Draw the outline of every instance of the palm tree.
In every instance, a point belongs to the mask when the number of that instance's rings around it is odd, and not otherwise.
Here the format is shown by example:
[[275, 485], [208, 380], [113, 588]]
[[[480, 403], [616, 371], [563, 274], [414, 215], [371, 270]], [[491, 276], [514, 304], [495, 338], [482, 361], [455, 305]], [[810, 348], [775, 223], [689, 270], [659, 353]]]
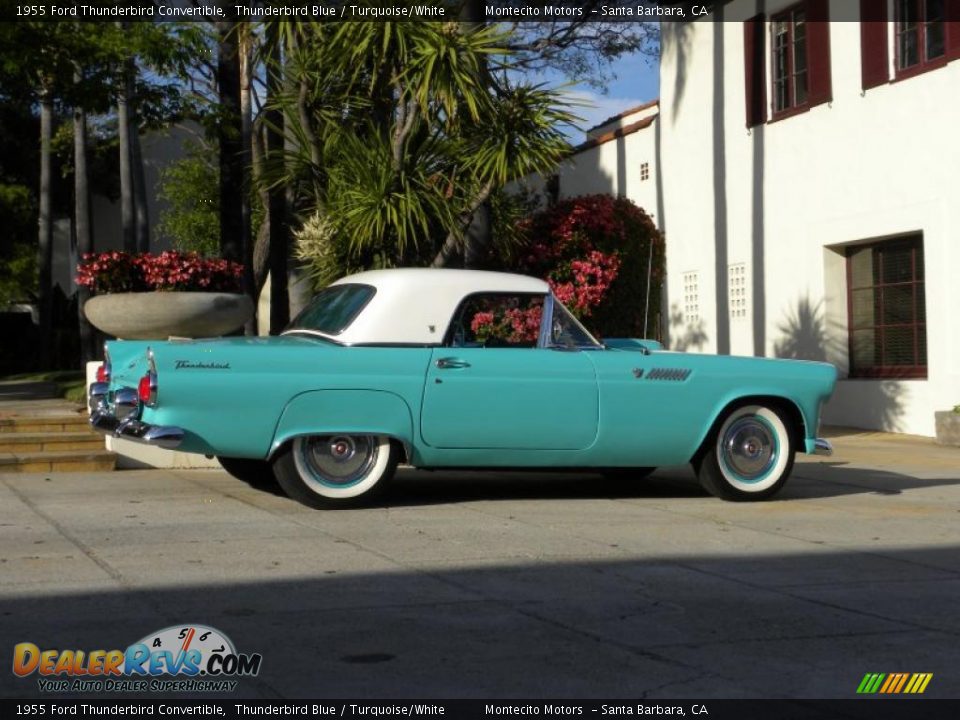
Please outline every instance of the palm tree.
[[546, 88], [510, 84], [505, 78], [511, 57], [504, 49], [507, 39], [497, 28], [455, 23], [347, 23], [309, 28], [293, 65], [302, 82], [296, 98], [288, 94], [282, 102], [297, 141], [284, 179], [310, 189], [300, 203], [307, 211], [319, 212], [330, 221], [343, 270], [400, 263], [446, 265], [463, 259], [463, 235], [475, 213], [498, 187], [527, 173], [550, 171], [569, 149], [560, 126], [575, 119], [559, 102], [558, 94]]

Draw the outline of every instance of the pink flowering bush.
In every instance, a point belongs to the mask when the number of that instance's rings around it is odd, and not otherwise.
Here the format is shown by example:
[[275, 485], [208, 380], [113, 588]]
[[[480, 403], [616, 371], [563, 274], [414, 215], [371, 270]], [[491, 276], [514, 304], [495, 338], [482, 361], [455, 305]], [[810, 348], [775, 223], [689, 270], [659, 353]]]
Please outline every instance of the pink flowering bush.
[[[656, 321], [660, 313], [660, 298], [665, 266], [664, 241], [650, 217], [630, 199], [605, 195], [590, 195], [563, 200], [521, 221], [520, 229], [527, 240], [513, 268], [523, 273], [546, 278], [557, 298], [592, 329], [602, 336], [642, 337], [646, 324], [648, 337], [657, 335]], [[649, 278], [649, 306], [646, 306]]]
[[234, 262], [216, 258], [205, 258], [194, 252], [166, 251], [158, 255], [149, 254], [131, 255], [125, 252], [111, 251], [98, 254], [85, 254], [77, 269], [76, 282], [80, 285], [87, 288], [94, 294], [129, 292], [172, 291], [240, 292], [244, 266]]
[[494, 338], [511, 345], [534, 344], [538, 338], [542, 314], [542, 307], [537, 305], [526, 308], [511, 308], [477, 312], [471, 320], [471, 328], [478, 342], [487, 342]]

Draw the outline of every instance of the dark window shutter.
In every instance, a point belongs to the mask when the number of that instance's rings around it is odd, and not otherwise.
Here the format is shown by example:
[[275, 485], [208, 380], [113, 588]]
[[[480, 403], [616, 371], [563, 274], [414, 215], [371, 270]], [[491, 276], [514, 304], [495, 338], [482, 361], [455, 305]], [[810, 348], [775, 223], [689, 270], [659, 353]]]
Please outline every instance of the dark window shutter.
[[860, 0], [861, 24], [861, 60], [862, 88], [866, 90], [888, 82], [889, 78], [888, 39], [888, 26], [886, 2], [877, 2], [877, 0]]
[[807, 24], [809, 88], [808, 103], [812, 107], [832, 100], [831, 66], [830, 61], [830, 41], [828, 0], [808, 0], [807, 7], [808, 17], [815, 19]]
[[948, 60], [952, 60], [960, 58], [960, 0], [946, 0], [945, 7], [946, 29], [946, 55]]
[[744, 59], [746, 110], [746, 124], [748, 128], [766, 122], [766, 99], [764, 15], [760, 14], [744, 22]]

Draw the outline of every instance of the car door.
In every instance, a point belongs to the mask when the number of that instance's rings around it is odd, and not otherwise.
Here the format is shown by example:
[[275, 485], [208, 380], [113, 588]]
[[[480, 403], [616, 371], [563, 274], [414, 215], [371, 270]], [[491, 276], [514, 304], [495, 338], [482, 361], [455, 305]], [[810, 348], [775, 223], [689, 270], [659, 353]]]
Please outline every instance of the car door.
[[447, 449], [484, 449], [579, 450], [589, 447], [596, 439], [599, 408], [598, 389], [594, 366], [585, 353], [575, 349], [550, 349], [537, 346], [542, 296], [485, 295], [468, 298], [458, 311], [444, 347], [434, 348], [426, 378], [421, 413], [421, 434], [424, 442], [433, 447]]

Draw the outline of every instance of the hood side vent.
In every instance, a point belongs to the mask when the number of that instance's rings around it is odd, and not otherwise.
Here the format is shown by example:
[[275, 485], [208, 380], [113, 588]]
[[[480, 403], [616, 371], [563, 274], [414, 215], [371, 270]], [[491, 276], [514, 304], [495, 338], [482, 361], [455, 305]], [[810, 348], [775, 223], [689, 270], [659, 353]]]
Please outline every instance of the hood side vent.
[[690, 374], [692, 370], [681, 368], [652, 368], [646, 375], [647, 379], [652, 380], [685, 381]]

